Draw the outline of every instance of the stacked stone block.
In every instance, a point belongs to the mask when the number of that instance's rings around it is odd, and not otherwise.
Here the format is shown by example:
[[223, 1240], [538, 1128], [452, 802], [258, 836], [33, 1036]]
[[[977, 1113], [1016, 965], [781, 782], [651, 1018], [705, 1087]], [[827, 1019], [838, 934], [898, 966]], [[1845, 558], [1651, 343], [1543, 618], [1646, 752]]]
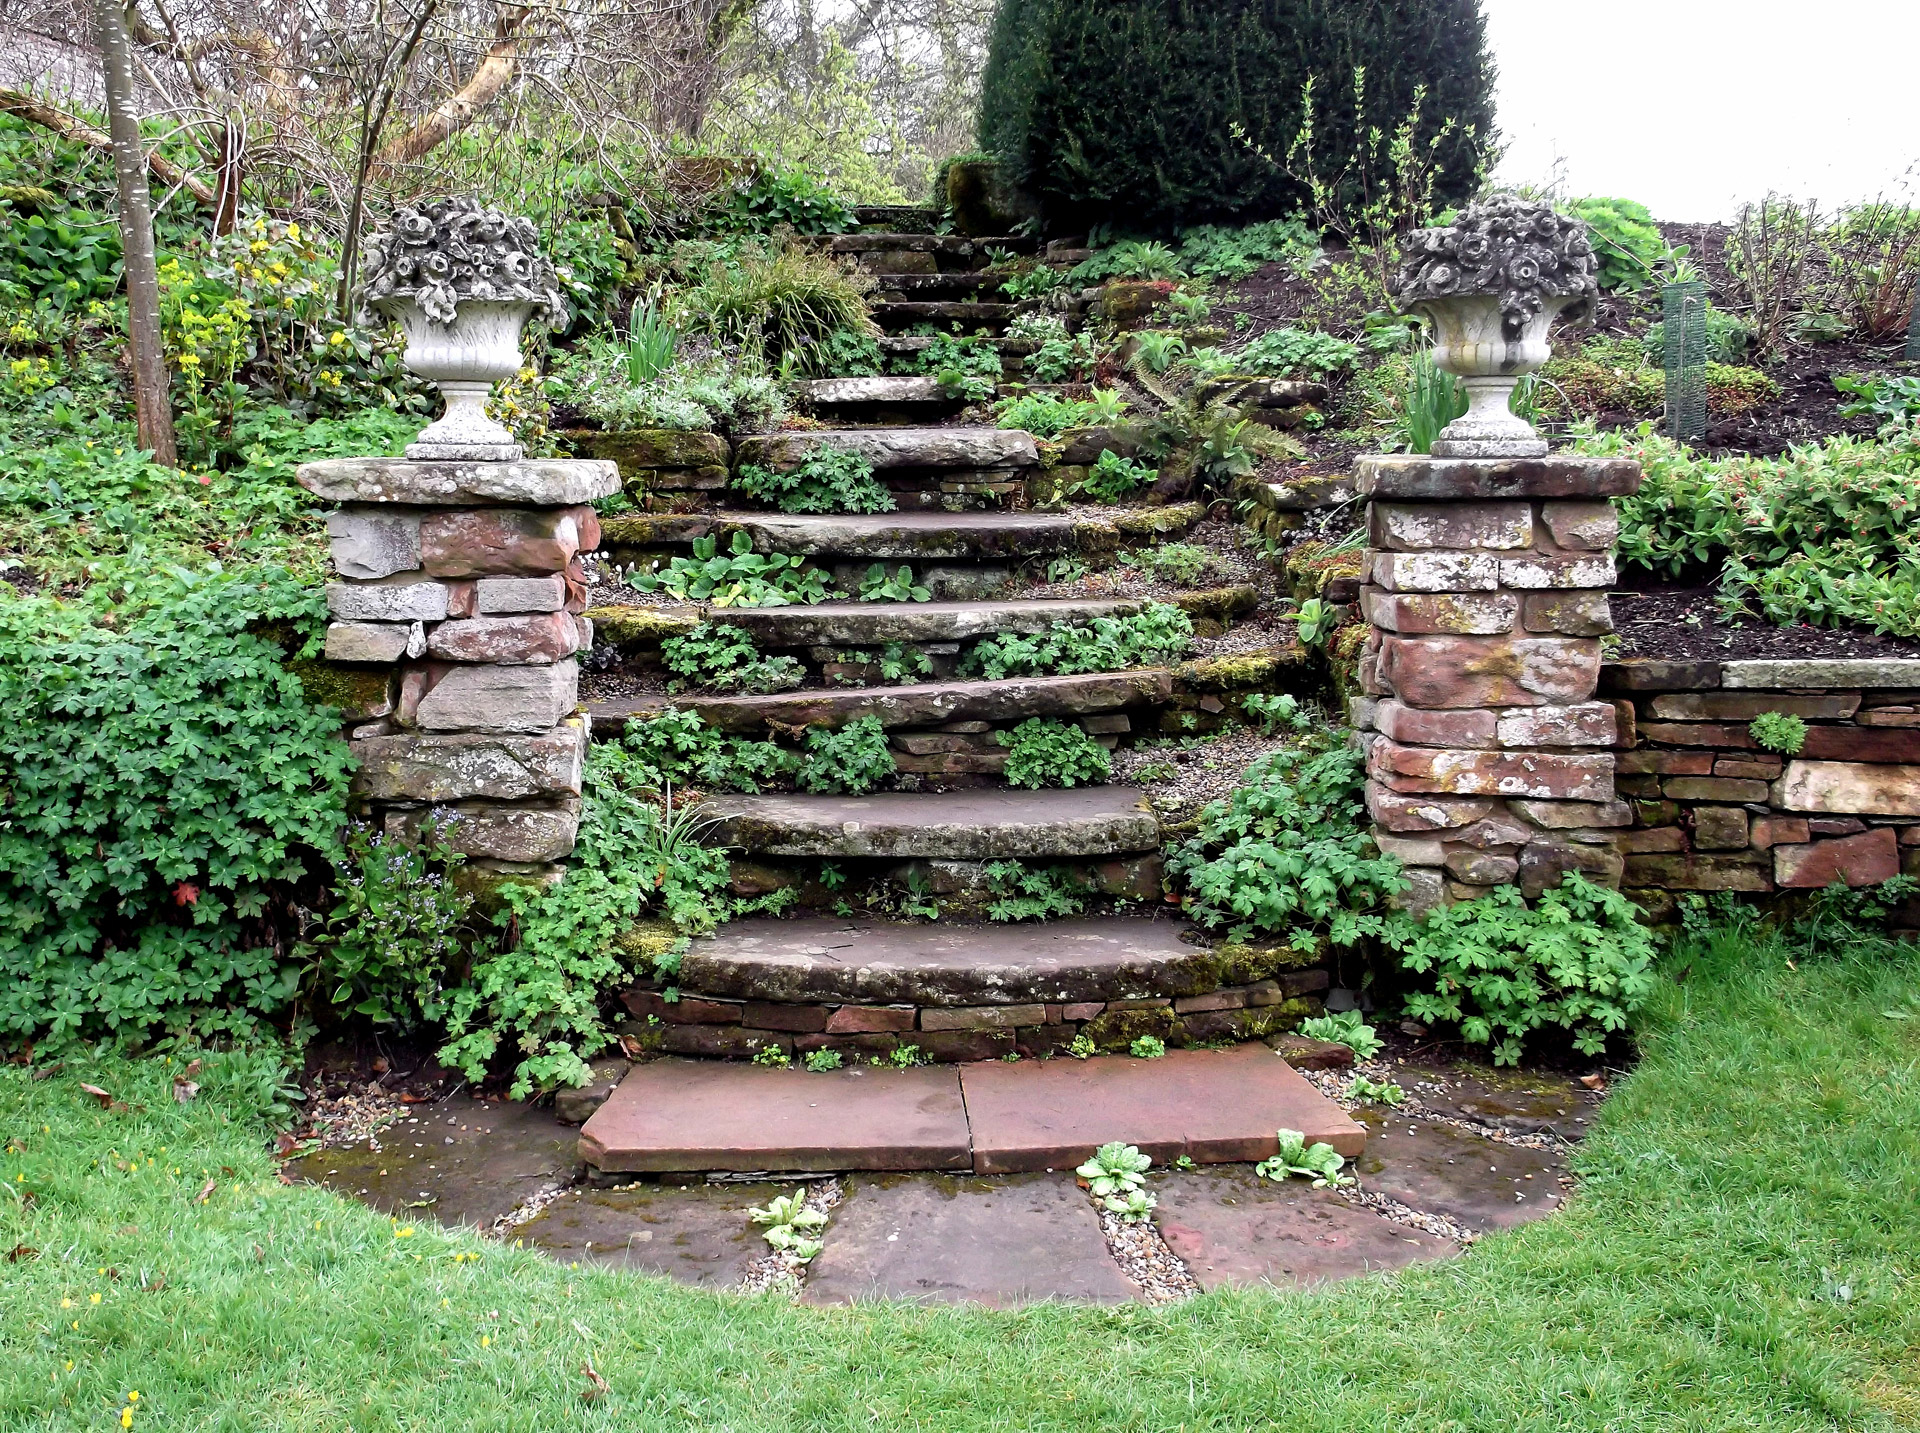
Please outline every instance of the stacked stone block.
[[1612, 629], [1606, 590], [1613, 582], [1617, 518], [1608, 498], [1635, 490], [1641, 474], [1633, 461], [1563, 455], [1537, 458], [1453, 459], [1417, 456], [1363, 457], [1356, 464], [1357, 487], [1369, 498], [1369, 544], [1359, 597], [1370, 628], [1354, 713], [1368, 756], [1367, 802], [1380, 848], [1404, 861], [1412, 888], [1402, 900], [1417, 911], [1515, 882], [1532, 898], [1573, 870], [1617, 886], [1623, 866], [1616, 833], [1632, 819], [1613, 786], [1619, 718], [1613, 703], [1595, 698], [1601, 663], [1600, 637]]
[[328, 583], [327, 658], [387, 672], [387, 696], [350, 735], [358, 768], [353, 791], [372, 822], [390, 834], [414, 840], [430, 820], [482, 888], [506, 880], [556, 880], [577, 835], [587, 719], [577, 712], [578, 653], [592, 646], [591, 625], [583, 617], [588, 588], [579, 557], [599, 543], [599, 522], [589, 503], [619, 490], [618, 469], [607, 461], [470, 462], [351, 459], [308, 464], [297, 475], [303, 487], [340, 505], [327, 519], [335, 581]]

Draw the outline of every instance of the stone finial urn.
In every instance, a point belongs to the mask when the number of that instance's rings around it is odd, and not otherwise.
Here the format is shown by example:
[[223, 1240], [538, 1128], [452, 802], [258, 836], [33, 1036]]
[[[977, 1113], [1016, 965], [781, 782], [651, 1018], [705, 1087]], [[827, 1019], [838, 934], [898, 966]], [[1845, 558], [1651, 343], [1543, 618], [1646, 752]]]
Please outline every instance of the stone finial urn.
[[1469, 412], [1447, 426], [1432, 447], [1434, 456], [1457, 458], [1541, 457], [1548, 446], [1527, 421], [1510, 411], [1510, 398], [1521, 377], [1542, 368], [1552, 353], [1547, 334], [1556, 316], [1586, 311], [1598, 291], [1597, 265], [1584, 223], [1558, 214], [1550, 205], [1503, 194], [1468, 207], [1451, 226], [1416, 231], [1408, 241], [1407, 256], [1392, 288], [1401, 305], [1427, 319], [1433, 328], [1435, 366], [1462, 379], [1469, 397]]
[[412, 371], [438, 384], [445, 402], [445, 415], [425, 429], [405, 453], [412, 460], [517, 461], [524, 455], [508, 429], [486, 415], [485, 404], [492, 385], [519, 371], [521, 332], [536, 315], [552, 324], [565, 323], [567, 310], [551, 263], [541, 254], [533, 222], [483, 207], [476, 198], [455, 197], [394, 211], [389, 231], [370, 237], [362, 306], [397, 318], [409, 341], [403, 360]]

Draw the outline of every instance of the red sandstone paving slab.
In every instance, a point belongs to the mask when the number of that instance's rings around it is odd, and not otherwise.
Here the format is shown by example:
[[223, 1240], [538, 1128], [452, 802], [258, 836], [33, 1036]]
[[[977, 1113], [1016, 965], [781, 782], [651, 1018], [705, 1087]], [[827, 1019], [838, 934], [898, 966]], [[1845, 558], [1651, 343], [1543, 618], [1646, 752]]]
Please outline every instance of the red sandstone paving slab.
[[968, 1129], [957, 1072], [951, 1067], [892, 1069], [863, 1067], [822, 1073], [739, 1064], [668, 1059], [636, 1066], [580, 1132], [580, 1158], [601, 1170], [623, 1172], [792, 1170], [797, 1171], [963, 1169], [970, 1163]]
[[1442, 1214], [1477, 1232], [1505, 1229], [1557, 1211], [1563, 1195], [1558, 1179], [1566, 1164], [1558, 1151], [1503, 1144], [1448, 1126], [1399, 1115], [1384, 1115], [1369, 1111], [1359, 1116], [1368, 1129], [1366, 1151], [1354, 1164], [1362, 1186], [1428, 1213]]
[[544, 1188], [571, 1181], [578, 1169], [575, 1131], [558, 1123], [549, 1110], [521, 1104], [487, 1102], [462, 1096], [444, 1102], [411, 1107], [406, 1115], [360, 1144], [318, 1151], [293, 1164], [299, 1177], [361, 1200], [385, 1213], [403, 1217], [432, 1217], [442, 1224], [488, 1226]]
[[1589, 1130], [1600, 1096], [1580, 1084], [1574, 1076], [1545, 1071], [1520, 1071], [1461, 1063], [1445, 1067], [1401, 1061], [1397, 1063], [1397, 1080], [1418, 1096], [1424, 1110], [1476, 1122], [1513, 1134], [1550, 1134], [1573, 1142], [1582, 1139]]
[[579, 1262], [636, 1272], [662, 1274], [686, 1283], [713, 1288], [737, 1287], [751, 1262], [767, 1250], [759, 1228], [751, 1223], [748, 1210], [780, 1194], [793, 1192], [793, 1186], [774, 1183], [701, 1183], [639, 1183], [615, 1189], [576, 1188], [568, 1190], [515, 1232], [516, 1237], [563, 1263]]
[[1090, 1199], [1066, 1173], [986, 1178], [975, 1176], [857, 1176], [824, 1235], [824, 1251], [810, 1264], [803, 1300], [812, 1304], [836, 1304], [871, 1298], [978, 1303], [1000, 1307], [1049, 1298], [1115, 1303], [1130, 1300], [1137, 1292], [1112, 1260]]
[[1163, 1164], [1184, 1154], [1200, 1163], [1260, 1160], [1276, 1152], [1278, 1128], [1300, 1129], [1310, 1142], [1323, 1140], [1348, 1157], [1361, 1153], [1366, 1132], [1266, 1046], [1255, 1044], [1228, 1050], [1172, 1051], [1153, 1061], [1116, 1057], [968, 1064], [959, 1073], [973, 1135], [974, 1170], [982, 1174], [1070, 1168], [1082, 1162], [1102, 1143], [1118, 1140], [1134, 1144]]
[[1258, 1178], [1248, 1165], [1230, 1165], [1170, 1174], [1150, 1182], [1159, 1202], [1155, 1218], [1166, 1241], [1205, 1289], [1265, 1282], [1283, 1286], [1303, 1286], [1449, 1256], [1460, 1246], [1417, 1229], [1404, 1228], [1299, 1179], [1277, 1183]]

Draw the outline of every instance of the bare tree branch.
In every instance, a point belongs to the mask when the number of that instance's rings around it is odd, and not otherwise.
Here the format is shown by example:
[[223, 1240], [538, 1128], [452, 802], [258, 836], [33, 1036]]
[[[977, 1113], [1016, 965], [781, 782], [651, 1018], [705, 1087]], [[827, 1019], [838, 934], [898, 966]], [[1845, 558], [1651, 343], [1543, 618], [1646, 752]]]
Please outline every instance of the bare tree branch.
[[[76, 117], [31, 95], [14, 90], [0, 89], [0, 110], [45, 128], [70, 141], [109, 155], [115, 151], [112, 137]], [[182, 189], [204, 208], [211, 210], [217, 207], [216, 193], [203, 181], [187, 173], [156, 152], [145, 155], [147, 169], [160, 184]]]

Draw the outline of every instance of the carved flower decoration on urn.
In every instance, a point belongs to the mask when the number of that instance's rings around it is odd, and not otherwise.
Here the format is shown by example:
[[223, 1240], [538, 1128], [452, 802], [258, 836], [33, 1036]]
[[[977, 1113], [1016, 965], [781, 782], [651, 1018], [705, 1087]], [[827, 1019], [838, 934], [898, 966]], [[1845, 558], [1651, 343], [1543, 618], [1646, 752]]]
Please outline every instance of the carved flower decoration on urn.
[[1426, 318], [1433, 328], [1435, 366], [1462, 379], [1469, 396], [1469, 412], [1449, 425], [1432, 447], [1442, 457], [1526, 457], [1544, 455], [1548, 448], [1529, 423], [1510, 411], [1511, 395], [1521, 377], [1544, 366], [1552, 354], [1547, 334], [1557, 316], [1584, 314], [1598, 293], [1597, 264], [1584, 222], [1558, 214], [1549, 204], [1502, 194], [1468, 207], [1451, 226], [1419, 230], [1410, 236], [1392, 291], [1403, 307]]
[[454, 197], [395, 211], [388, 230], [368, 239], [365, 283], [360, 292], [361, 307], [397, 317], [407, 335], [406, 366], [439, 386], [446, 401], [446, 415], [428, 427], [406, 451], [409, 459], [518, 460], [523, 452], [508, 429], [486, 415], [485, 403], [493, 383], [513, 376], [520, 368], [520, 334], [536, 316], [555, 328], [567, 322], [567, 309], [553, 266], [539, 250], [537, 231], [531, 220], [487, 208], [472, 197]]

